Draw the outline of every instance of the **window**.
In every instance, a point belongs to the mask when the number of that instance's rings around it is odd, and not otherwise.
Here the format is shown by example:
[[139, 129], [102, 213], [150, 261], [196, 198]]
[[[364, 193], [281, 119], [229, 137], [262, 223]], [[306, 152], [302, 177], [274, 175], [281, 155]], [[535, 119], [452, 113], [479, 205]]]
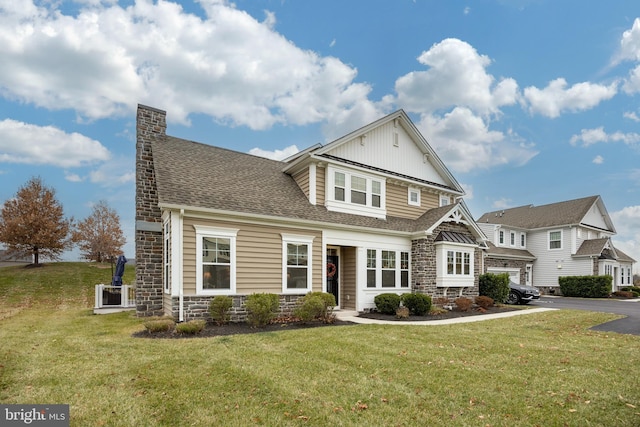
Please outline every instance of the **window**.
[[447, 275], [470, 275], [470, 253], [468, 252], [449, 250], [447, 253]]
[[382, 287], [395, 287], [396, 281], [395, 283], [396, 255], [395, 251], [386, 251], [382, 250]]
[[305, 293], [311, 290], [312, 286], [312, 263], [311, 261], [313, 236], [299, 236], [282, 234], [283, 242], [283, 277], [283, 292], [290, 293]]
[[511, 246], [515, 246], [515, 241], [516, 233], [514, 232], [510, 232], [510, 244]]
[[164, 289], [165, 293], [169, 293], [171, 291], [170, 268], [170, 248], [171, 250], [170, 243], [170, 218], [165, 221], [164, 226], [164, 252], [164, 267], [163, 271], [164, 279]]
[[526, 235], [525, 233], [521, 233], [520, 236], [520, 246], [524, 248], [525, 246], [526, 248]]
[[452, 244], [443, 242], [444, 243], [436, 243], [436, 286], [441, 287], [466, 287], [473, 286], [474, 280], [474, 261], [475, 247], [471, 245]]
[[414, 206], [420, 206], [421, 203], [420, 198], [420, 189], [410, 188], [408, 190], [408, 204]]
[[236, 237], [238, 230], [209, 227], [196, 225], [196, 241], [197, 265], [196, 287], [197, 293], [210, 295], [235, 293], [235, 280], [236, 268], [235, 257]]
[[562, 249], [562, 232], [560, 231], [550, 231], [549, 234], [549, 249], [553, 250], [554, 249]]
[[448, 196], [440, 196], [440, 207], [444, 206], [448, 206], [450, 203], [450, 197]]
[[334, 196], [336, 201], [345, 201], [345, 174], [340, 172], [335, 172], [335, 177], [334, 186], [335, 184]]
[[341, 170], [337, 170], [330, 166], [328, 174], [329, 180], [327, 190], [328, 199], [325, 202], [328, 209], [341, 212], [367, 214], [373, 216], [384, 218], [384, 200], [385, 192], [384, 181], [362, 174], [356, 174]]
[[367, 288], [409, 288], [409, 274], [410, 266], [409, 251], [383, 250], [367, 249], [366, 276], [367, 283], [366, 284]]
[[503, 230], [500, 230], [499, 233], [499, 243], [500, 245], [504, 245], [505, 241], [505, 234]]
[[367, 287], [376, 288], [376, 259], [377, 257], [375, 249], [367, 249]]

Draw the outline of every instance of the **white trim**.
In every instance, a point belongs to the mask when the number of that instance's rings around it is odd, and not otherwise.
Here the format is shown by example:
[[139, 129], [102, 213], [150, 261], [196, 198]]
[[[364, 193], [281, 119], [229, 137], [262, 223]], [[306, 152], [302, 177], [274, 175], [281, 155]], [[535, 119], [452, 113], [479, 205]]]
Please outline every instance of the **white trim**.
[[309, 166], [308, 184], [309, 186], [309, 201], [311, 205], [316, 205], [317, 201], [316, 187], [317, 183], [316, 184], [317, 176], [317, 168], [315, 163], [311, 163]]
[[[552, 229], [547, 232], [547, 236], [546, 249], [549, 251], [559, 251], [563, 250], [564, 246], [563, 242], [564, 236], [563, 230], [561, 229]], [[551, 233], [556, 233], [554, 232], [559, 232], [560, 234], [560, 247], [558, 248], [551, 248]]]
[[[436, 242], [436, 287], [473, 287], [475, 279], [475, 245], [462, 244], [447, 242]], [[463, 254], [468, 254], [469, 258], [469, 274], [455, 274], [457, 273], [449, 274], [447, 271], [448, 262], [447, 257], [449, 251], [453, 251], [455, 258], [455, 253], [459, 252]]]
[[[408, 187], [407, 197], [408, 203], [408, 205], [413, 206], [421, 206], [421, 192], [419, 188], [412, 187]], [[412, 201], [412, 194], [416, 194], [416, 201]]]
[[[282, 241], [282, 292], [285, 294], [297, 294], [310, 292], [312, 290], [313, 252], [313, 243], [315, 236], [281, 233]], [[287, 247], [288, 244], [303, 244], [307, 245], [307, 272], [306, 276], [307, 288], [288, 288], [287, 271], [288, 267], [287, 262], [287, 256], [288, 252]]]
[[[213, 227], [200, 225], [192, 225], [196, 232], [196, 295], [227, 295], [236, 293], [236, 239], [239, 229]], [[204, 237], [215, 237], [228, 238], [230, 241], [230, 285], [228, 289], [203, 289], [203, 266], [201, 257], [203, 249], [202, 241]]]
[[[355, 214], [384, 219], [386, 218], [386, 178], [361, 171], [357, 172], [346, 168], [339, 168], [329, 164], [325, 169], [326, 173], [325, 186], [325, 206], [328, 210], [338, 212]], [[366, 204], [363, 205], [351, 202], [351, 195], [352, 187], [351, 183], [353, 176], [366, 180], [366, 188], [365, 192]], [[345, 201], [335, 200], [335, 173], [340, 173], [345, 176], [344, 193]], [[376, 207], [372, 205], [372, 181], [376, 181], [380, 183], [380, 207]]]

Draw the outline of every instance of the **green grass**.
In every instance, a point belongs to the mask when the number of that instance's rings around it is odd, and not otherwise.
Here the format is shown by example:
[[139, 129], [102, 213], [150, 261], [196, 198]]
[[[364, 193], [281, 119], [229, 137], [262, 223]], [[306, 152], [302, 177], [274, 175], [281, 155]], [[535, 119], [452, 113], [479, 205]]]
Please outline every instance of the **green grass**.
[[[449, 425], [460, 426], [640, 426], [640, 337], [591, 331], [587, 328], [617, 317], [609, 314], [574, 311], [554, 311], [499, 320], [445, 326], [353, 325], [198, 339], [161, 340], [132, 338], [131, 333], [144, 329], [142, 321], [127, 313], [93, 316], [93, 284], [110, 281], [111, 271], [79, 263], [62, 263], [38, 269], [0, 268], [0, 403], [69, 403], [72, 426], [209, 426], [214, 425], [237, 426], [257, 425], [274, 426], [379, 426]], [[134, 271], [128, 266], [124, 283], [132, 281]]]

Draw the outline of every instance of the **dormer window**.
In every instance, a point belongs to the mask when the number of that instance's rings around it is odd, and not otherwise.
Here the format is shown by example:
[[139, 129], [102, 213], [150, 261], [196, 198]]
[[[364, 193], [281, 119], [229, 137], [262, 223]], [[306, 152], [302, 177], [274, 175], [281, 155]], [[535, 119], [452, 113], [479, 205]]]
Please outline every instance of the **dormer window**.
[[328, 171], [327, 193], [326, 207], [330, 210], [363, 215], [385, 218], [386, 213], [384, 209], [385, 205], [384, 197], [385, 195], [385, 180], [365, 173], [339, 169], [329, 166]]
[[408, 188], [408, 204], [412, 206], [420, 206], [421, 202], [420, 201], [420, 190], [416, 188]]

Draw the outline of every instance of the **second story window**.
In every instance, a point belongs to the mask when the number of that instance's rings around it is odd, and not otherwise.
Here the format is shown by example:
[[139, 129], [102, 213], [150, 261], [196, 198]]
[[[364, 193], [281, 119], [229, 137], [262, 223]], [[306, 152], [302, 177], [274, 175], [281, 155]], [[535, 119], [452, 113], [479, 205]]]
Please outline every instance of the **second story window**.
[[550, 231], [549, 234], [549, 249], [562, 249], [562, 232], [560, 231]]
[[327, 196], [326, 205], [329, 210], [351, 213], [384, 218], [385, 214], [385, 181], [372, 176], [368, 176], [364, 173], [344, 170], [338, 170], [330, 166], [329, 169], [327, 187]]

